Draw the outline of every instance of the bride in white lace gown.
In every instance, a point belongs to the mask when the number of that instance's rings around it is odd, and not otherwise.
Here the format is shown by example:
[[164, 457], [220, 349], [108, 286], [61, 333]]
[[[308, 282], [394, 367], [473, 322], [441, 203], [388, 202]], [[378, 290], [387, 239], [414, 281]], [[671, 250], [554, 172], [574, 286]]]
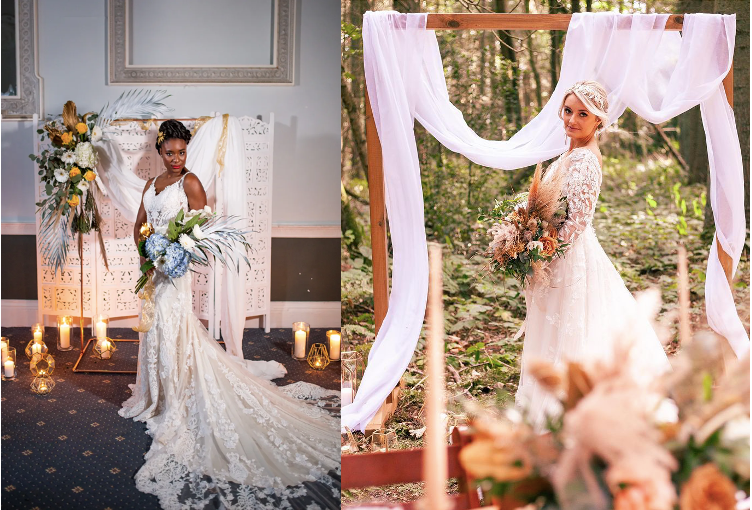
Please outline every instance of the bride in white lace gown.
[[660, 342], [648, 321], [635, 313], [636, 303], [598, 241], [592, 223], [602, 180], [600, 153], [595, 135], [597, 129], [602, 129], [608, 107], [605, 90], [596, 82], [578, 82], [565, 95], [560, 115], [571, 141], [570, 150], [549, 166], [544, 176], [544, 181], [562, 172], [562, 194], [568, 198], [568, 217], [558, 236], [568, 243], [565, 255], [552, 261], [548, 267], [550, 279], [547, 283], [531, 284], [525, 291], [527, 310], [520, 382], [516, 398], [517, 403], [527, 410], [529, 419], [540, 428], [545, 424], [547, 416], [554, 416], [560, 412], [558, 400], [544, 389], [529, 374], [529, 363], [533, 360], [543, 360], [561, 366], [567, 361], [609, 360], [614, 353], [614, 330], [623, 325], [625, 319], [633, 320], [629, 326], [640, 342], [629, 351], [642, 369], [637, 376], [646, 381], [669, 369], [670, 365]]
[[[330, 485], [333, 499], [339, 499], [339, 493], [326, 473], [340, 466], [340, 454], [338, 437], [339, 421], [319, 407], [289, 396], [267, 380], [285, 375], [281, 364], [253, 364], [229, 355], [209, 334], [192, 311], [191, 277], [189, 273], [171, 282], [162, 272], [153, 273], [155, 309], [153, 325], [140, 343], [137, 380], [132, 395], [118, 412], [121, 416], [145, 422], [153, 441], [145, 462], [135, 476], [137, 489], [158, 496], [162, 508], [290, 508], [291, 501], [308, 493], [301, 483], [317, 481]], [[165, 226], [180, 210], [201, 209], [206, 203], [206, 196], [199, 179], [184, 168], [189, 131], [177, 121], [168, 121], [161, 126], [158, 146], [167, 172], [147, 182], [136, 224], [136, 231], [146, 220], [157, 229]]]

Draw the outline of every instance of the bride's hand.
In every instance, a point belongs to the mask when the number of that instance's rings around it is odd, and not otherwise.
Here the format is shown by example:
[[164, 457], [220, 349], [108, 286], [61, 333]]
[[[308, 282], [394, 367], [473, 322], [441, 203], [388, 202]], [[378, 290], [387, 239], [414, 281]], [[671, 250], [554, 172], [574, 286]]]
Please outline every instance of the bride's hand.
[[[143, 266], [147, 261], [147, 259], [145, 257], [141, 256], [140, 259], [140, 265]], [[148, 276], [152, 276], [153, 271], [154, 273], [154, 268], [150, 268], [146, 273]]]

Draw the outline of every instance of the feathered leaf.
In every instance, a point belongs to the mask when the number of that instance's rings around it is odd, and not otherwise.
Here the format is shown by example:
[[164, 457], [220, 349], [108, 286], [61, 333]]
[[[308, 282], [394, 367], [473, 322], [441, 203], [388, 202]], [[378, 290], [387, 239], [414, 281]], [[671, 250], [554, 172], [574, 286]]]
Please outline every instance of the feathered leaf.
[[100, 111], [96, 125], [102, 128], [109, 126], [113, 121], [124, 118], [139, 117], [143, 117], [147, 118], [158, 117], [173, 110], [161, 102], [171, 96], [161, 89], [156, 91], [146, 90], [134, 90], [122, 93], [118, 99], [110, 105], [109, 103]]

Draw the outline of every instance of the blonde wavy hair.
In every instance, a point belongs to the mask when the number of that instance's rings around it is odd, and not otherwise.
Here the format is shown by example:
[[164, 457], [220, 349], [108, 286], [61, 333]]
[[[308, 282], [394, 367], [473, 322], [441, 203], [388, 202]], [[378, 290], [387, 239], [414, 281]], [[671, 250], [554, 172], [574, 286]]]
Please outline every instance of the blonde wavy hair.
[[600, 119], [601, 123], [596, 130], [596, 135], [600, 135], [604, 131], [606, 126], [609, 122], [608, 115], [608, 104], [607, 93], [605, 89], [599, 82], [593, 81], [580, 81], [571, 86], [565, 93], [560, 106], [558, 116], [563, 120], [562, 113], [566, 99], [573, 93], [583, 103], [588, 111]]

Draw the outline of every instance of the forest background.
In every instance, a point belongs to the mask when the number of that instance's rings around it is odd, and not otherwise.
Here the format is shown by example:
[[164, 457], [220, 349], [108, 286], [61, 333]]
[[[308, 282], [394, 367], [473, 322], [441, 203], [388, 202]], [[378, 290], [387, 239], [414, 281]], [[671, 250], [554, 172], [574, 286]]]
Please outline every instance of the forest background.
[[[658, 285], [664, 301], [660, 316], [668, 320], [677, 306], [677, 249], [680, 243], [688, 247], [693, 329], [707, 329], [704, 302], [705, 271], [714, 228], [707, 190], [709, 175], [706, 141], [698, 106], [662, 125], [653, 125], [628, 110], [602, 138], [603, 184], [594, 223], [600, 242], [632, 293]], [[491, 209], [495, 199], [528, 189], [533, 167], [507, 172], [480, 166], [446, 149], [417, 123], [415, 129], [423, 186], [427, 238], [444, 244], [444, 286], [447, 339], [447, 382], [449, 394], [504, 406], [512, 402], [517, 385], [522, 341], [512, 339], [525, 317], [525, 303], [518, 283], [484, 273], [487, 226], [478, 222], [478, 211]], [[734, 62], [734, 109], [745, 175], [745, 209], [749, 226], [749, 158], [750, 154], [749, 65], [749, 1], [717, 0], [592, 1], [588, 0], [342, 0], [342, 146], [341, 173], [342, 241], [342, 324], [351, 348], [361, 351], [365, 358], [374, 339], [371, 251], [369, 235], [367, 155], [365, 137], [365, 85], [361, 36], [362, 18], [365, 11], [392, 9], [402, 12], [566, 13], [612, 11], [626, 13], [713, 13], [736, 14], [737, 28]], [[486, 139], [508, 139], [543, 108], [558, 80], [565, 35], [564, 31], [463, 31], [437, 31], [451, 101], [462, 111], [469, 126]], [[405, 386], [397, 411], [387, 425], [397, 433], [400, 447], [421, 446], [423, 426], [424, 345], [422, 337], [403, 379]], [[749, 245], [747, 241], [733, 286], [737, 306], [749, 333]], [[417, 499], [422, 489], [416, 484], [386, 490], [345, 491], [343, 503], [374, 498], [401, 501]], [[464, 420], [461, 405], [450, 407], [449, 426]], [[673, 342], [666, 347], [669, 354], [679, 348], [675, 324]]]

